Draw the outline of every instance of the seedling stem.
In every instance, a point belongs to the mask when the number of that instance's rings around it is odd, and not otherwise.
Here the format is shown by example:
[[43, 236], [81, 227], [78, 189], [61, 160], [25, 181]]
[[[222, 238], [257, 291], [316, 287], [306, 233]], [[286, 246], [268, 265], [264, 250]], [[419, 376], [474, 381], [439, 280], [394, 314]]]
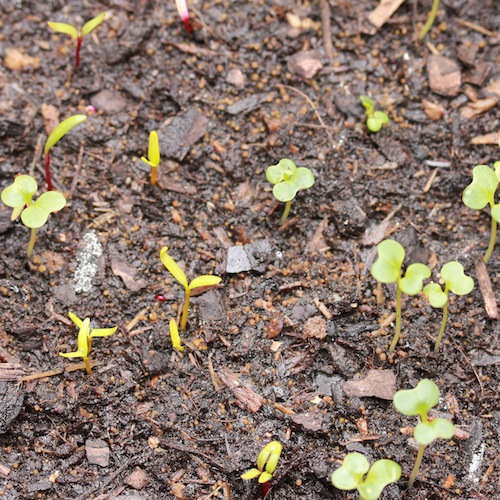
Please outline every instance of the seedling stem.
[[410, 489], [413, 485], [417, 476], [422, 462], [425, 449], [425, 445], [419, 445], [419, 447], [415, 463], [409, 479], [409, 487]]
[[419, 43], [420, 42], [422, 42], [425, 37], [433, 24], [435, 20], [437, 13], [440, 1], [441, 0], [433, 0], [433, 3], [429, 15], [425, 24], [421, 30], [418, 36]]
[[289, 215], [291, 208], [291, 200], [287, 200], [285, 204], [285, 208], [282, 215], [281, 220], [281, 225], [283, 225], [286, 221]]
[[401, 288], [397, 285], [396, 298], [396, 316], [395, 333], [393, 339], [389, 348], [389, 353], [394, 351], [399, 339], [401, 331], [402, 309], [402, 292]]
[[494, 248], [496, 240], [497, 228], [497, 222], [492, 216], [491, 232], [490, 241], [486, 252], [483, 258], [484, 263], [487, 264], [490, 258]]

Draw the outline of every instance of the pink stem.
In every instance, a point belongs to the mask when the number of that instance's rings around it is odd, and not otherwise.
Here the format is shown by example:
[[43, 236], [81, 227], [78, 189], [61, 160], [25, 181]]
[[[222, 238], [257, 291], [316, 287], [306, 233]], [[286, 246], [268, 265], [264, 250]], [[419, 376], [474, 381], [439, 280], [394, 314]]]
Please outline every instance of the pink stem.
[[269, 491], [269, 481], [262, 483], [262, 499], [264, 499], [267, 495]]
[[187, 18], [182, 19], [184, 26], [187, 32], [192, 33], [193, 31], [193, 29], [191, 25], [189, 17], [185, 17]]
[[49, 191], [53, 190], [53, 186], [52, 181], [50, 169], [50, 151], [48, 151], [45, 155], [45, 170], [47, 186], [47, 190]]
[[77, 69], [78, 70], [80, 63], [80, 51], [83, 40], [83, 37], [80, 35], [77, 39], [75, 57], [75, 61], [74, 72], [76, 73]]

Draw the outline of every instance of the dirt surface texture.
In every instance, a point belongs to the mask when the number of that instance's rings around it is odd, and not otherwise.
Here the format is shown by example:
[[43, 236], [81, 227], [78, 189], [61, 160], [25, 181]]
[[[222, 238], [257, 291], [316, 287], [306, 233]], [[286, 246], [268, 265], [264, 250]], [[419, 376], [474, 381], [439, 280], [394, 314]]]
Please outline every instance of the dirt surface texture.
[[[442, 0], [433, 26], [423, 43], [415, 40], [433, 2], [313, 0], [195, 0], [189, 2], [191, 33], [184, 28], [172, 0], [36, 1], [0, 1], [0, 189], [9, 186], [18, 174], [30, 174], [38, 181], [38, 196], [46, 191], [43, 150], [48, 135], [59, 121], [81, 112], [88, 117], [51, 148], [53, 187], [65, 195], [68, 204], [39, 229], [32, 257], [25, 256], [31, 230], [11, 218], [12, 208], [0, 206], [0, 499], [259, 499], [262, 485], [241, 479], [266, 443], [278, 440], [284, 447], [266, 498], [280, 500], [358, 498], [358, 492], [336, 490], [329, 479], [348, 452], [362, 452], [371, 463], [387, 457], [402, 465], [402, 479], [384, 488], [383, 499], [500, 499], [500, 349], [498, 311], [500, 248], [495, 249], [486, 267], [481, 260], [490, 239], [490, 210], [472, 210], [461, 202], [474, 166], [500, 161], [500, 3], [496, 0]], [[459, 261], [476, 284], [468, 296], [450, 294], [449, 315], [441, 349], [433, 350], [442, 315], [423, 295], [403, 296], [402, 335], [393, 354], [387, 350], [394, 334], [396, 288], [394, 284], [379, 285], [369, 273], [381, 240], [396, 239], [406, 249], [405, 268], [416, 261], [429, 265], [435, 283], [445, 262]], [[424, 377], [437, 383], [442, 396], [430, 416], [451, 419], [456, 429], [452, 440], [439, 439], [428, 446], [414, 488], [406, 487], [419, 448], [411, 434], [419, 418], [398, 414], [391, 400], [396, 390], [413, 388]], [[287, 222], [279, 223], [285, 205], [274, 199], [265, 169], [286, 157], [314, 172], [315, 185], [296, 194]], [[211, 273], [223, 279], [217, 286], [193, 289], [187, 329], [179, 333], [184, 352], [174, 350], [169, 333], [170, 318], [180, 321], [185, 290], [159, 260], [163, 246], [190, 279]], [[80, 68], [74, 72], [75, 39], [49, 29], [48, 20], [80, 25], [106, 10], [106, 20], [83, 39]], [[68, 359], [58, 354], [77, 351], [77, 336], [90, 317], [90, 330], [119, 327], [114, 335], [93, 339], [88, 376], [82, 358]], [[377, 134], [368, 131], [360, 96], [366, 95], [391, 119]], [[140, 157], [148, 155], [148, 136], [157, 130], [161, 154], [157, 185], [150, 184], [150, 168]]]

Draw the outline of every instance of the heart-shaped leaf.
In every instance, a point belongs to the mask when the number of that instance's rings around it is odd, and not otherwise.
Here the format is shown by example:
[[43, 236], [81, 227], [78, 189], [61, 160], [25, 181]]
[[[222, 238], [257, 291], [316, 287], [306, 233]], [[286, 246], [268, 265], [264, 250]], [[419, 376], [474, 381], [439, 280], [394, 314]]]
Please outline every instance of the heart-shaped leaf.
[[468, 207], [475, 210], [483, 209], [488, 203], [492, 206], [494, 205], [494, 197], [499, 183], [499, 179], [494, 171], [488, 165], [478, 165], [473, 168], [472, 174], [473, 178], [472, 183], [467, 186], [464, 191], [462, 197], [463, 203]]
[[423, 286], [423, 280], [430, 277], [431, 273], [429, 267], [424, 264], [419, 263], [415, 263], [410, 265], [407, 269], [404, 277], [400, 281], [399, 285], [402, 291], [406, 294], [411, 296], [418, 294], [422, 290]]
[[427, 412], [438, 403], [440, 396], [440, 392], [438, 386], [432, 381], [428, 379], [422, 379], [413, 390], [401, 390], [395, 393], [393, 400], [394, 405], [398, 411], [404, 415], [410, 416], [419, 415], [423, 421], [427, 420]]
[[11, 220], [15, 220], [21, 213], [26, 205], [31, 204], [32, 198], [38, 189], [38, 185], [34, 178], [28, 175], [20, 175], [14, 179], [14, 182], [3, 190], [1, 194], [1, 199], [4, 204], [14, 209], [11, 216]]
[[363, 483], [358, 485], [357, 489], [360, 495], [363, 500], [378, 500], [383, 490], [386, 486], [399, 480], [401, 476], [401, 467], [394, 461], [386, 459], [382, 459], [375, 462], [370, 469]]
[[441, 308], [445, 306], [448, 300], [448, 294], [444, 292], [440, 285], [436, 283], [430, 283], [424, 287], [423, 292], [428, 299], [432, 307], [437, 308]]
[[35, 203], [27, 207], [21, 214], [21, 218], [24, 225], [29, 228], [36, 229], [42, 226], [47, 222], [48, 218], [51, 213], [62, 209], [66, 204], [66, 199], [62, 193], [55, 191], [50, 191], [42, 194], [35, 202]]
[[415, 427], [414, 434], [415, 440], [421, 445], [426, 446], [436, 439], [440, 438], [445, 439], [450, 439], [454, 436], [455, 429], [454, 425], [448, 420], [441, 418], [437, 418], [428, 422], [421, 422]]
[[405, 257], [405, 251], [401, 244], [393, 240], [385, 240], [377, 245], [378, 259], [373, 264], [370, 271], [373, 277], [378, 281], [382, 283], [394, 283], [400, 278], [402, 265]]
[[349, 454], [344, 458], [342, 466], [334, 471], [331, 477], [332, 484], [337, 488], [343, 490], [351, 490], [357, 488], [363, 481], [363, 477], [368, 471], [370, 467], [369, 462], [363, 454], [356, 452], [354, 452]]
[[473, 279], [465, 274], [462, 264], [456, 261], [451, 261], [443, 266], [440, 273], [442, 278], [446, 283], [450, 290], [457, 295], [463, 296], [471, 292], [474, 287], [474, 283]]

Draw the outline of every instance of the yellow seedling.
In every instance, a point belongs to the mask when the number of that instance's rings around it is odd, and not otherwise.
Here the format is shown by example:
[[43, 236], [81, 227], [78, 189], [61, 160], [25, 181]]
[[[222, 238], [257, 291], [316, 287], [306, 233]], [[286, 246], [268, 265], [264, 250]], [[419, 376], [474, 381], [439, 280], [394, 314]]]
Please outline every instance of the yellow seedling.
[[182, 352], [184, 351], [184, 347], [182, 346], [178, 329], [177, 324], [174, 318], [171, 318], [169, 328], [170, 326], [170, 335], [173, 346], [177, 351]]
[[90, 329], [90, 318], [86, 317], [83, 321], [70, 311], [69, 315], [70, 319], [80, 328], [78, 336], [77, 345], [78, 347], [76, 351], [68, 353], [64, 353], [60, 352], [59, 355], [68, 358], [74, 358], [81, 357], [85, 365], [87, 374], [91, 375], [91, 366], [88, 358], [92, 349], [92, 339], [95, 337], [106, 337], [115, 333], [118, 327], [98, 329]]
[[258, 455], [257, 462], [257, 468], [253, 468], [241, 475], [241, 478], [245, 480], [250, 480], [258, 477], [258, 482], [263, 485], [262, 498], [263, 498], [267, 495], [269, 487], [269, 482], [272, 478], [280, 457], [282, 449], [282, 445], [277, 441], [272, 441], [265, 446]]
[[103, 22], [106, 16], [106, 12], [103, 12], [83, 25], [80, 31], [74, 26], [66, 23], [54, 22], [47, 22], [50, 28], [57, 32], [69, 35], [77, 42], [76, 46], [74, 72], [77, 72], [80, 62], [80, 51], [84, 36], [85, 36], [91, 32]]
[[210, 275], [203, 275], [194, 279], [189, 283], [185, 274], [176, 262], [167, 253], [169, 247], [163, 247], [160, 252], [160, 258], [165, 267], [180, 284], [184, 286], [185, 292], [185, 297], [182, 317], [181, 319], [180, 330], [184, 331], [187, 324], [188, 313], [191, 291], [196, 288], [214, 286], [221, 282], [221, 277]]
[[60, 139], [76, 126], [84, 122], [87, 118], [87, 116], [82, 114], [79, 114], [68, 117], [57, 125], [48, 137], [44, 147], [46, 180], [47, 184], [47, 190], [52, 191], [53, 187], [50, 168], [50, 151], [57, 143]]
[[158, 135], [156, 131], [151, 131], [149, 137], [148, 154], [148, 158], [144, 157], [140, 157], [142, 161], [151, 166], [151, 175], [150, 179], [151, 185], [155, 186], [157, 182], [157, 168], [160, 162], [160, 155], [159, 142]]

